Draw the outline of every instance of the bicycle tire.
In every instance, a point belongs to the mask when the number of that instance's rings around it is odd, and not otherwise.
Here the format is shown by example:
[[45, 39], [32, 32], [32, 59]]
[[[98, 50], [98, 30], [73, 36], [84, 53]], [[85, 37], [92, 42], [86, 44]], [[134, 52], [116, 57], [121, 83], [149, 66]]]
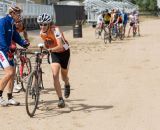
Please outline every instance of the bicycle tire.
[[124, 38], [124, 34], [121, 32], [119, 35], [120, 40], [123, 40]]
[[106, 45], [109, 40], [109, 33], [105, 32], [104, 35], [104, 42]]
[[[24, 85], [24, 80], [28, 80], [27, 79], [29, 75], [32, 71], [32, 68], [30, 59], [26, 57], [26, 61], [24, 65], [21, 79], [23, 79], [21, 81], [22, 89], [25, 93], [26, 89]], [[27, 71], [25, 71], [25, 69], [27, 66]]]
[[[26, 90], [25, 100], [26, 110], [27, 114], [31, 117], [32, 117], [36, 114], [35, 113], [38, 106], [39, 98], [40, 93], [39, 95], [39, 85], [37, 73], [36, 71], [32, 71], [29, 76], [27, 85]], [[30, 95], [33, 100], [33, 102], [31, 102], [31, 104], [29, 102], [29, 97]], [[33, 108], [31, 110], [30, 108], [30, 104], [31, 106], [33, 104]], [[35, 77], [35, 81], [34, 79]]]
[[109, 37], [109, 43], [111, 43], [112, 39], [110, 34]]
[[124, 33], [123, 29], [121, 30], [120, 28], [119, 32], [119, 36], [120, 40], [123, 40], [124, 38]]
[[96, 28], [95, 31], [95, 37], [97, 40], [100, 36], [100, 29]]
[[114, 29], [113, 27], [111, 30], [111, 39], [112, 41], [116, 41], [117, 39], [117, 33]]

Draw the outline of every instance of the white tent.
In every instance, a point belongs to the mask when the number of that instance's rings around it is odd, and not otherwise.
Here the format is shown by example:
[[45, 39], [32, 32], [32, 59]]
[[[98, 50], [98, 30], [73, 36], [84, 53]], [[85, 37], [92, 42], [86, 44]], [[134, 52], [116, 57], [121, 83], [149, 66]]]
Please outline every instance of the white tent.
[[56, 3], [59, 5], [63, 5], [76, 6], [82, 6], [83, 4], [81, 2], [77, 1], [61, 1]]
[[120, 2], [112, 0], [86, 0], [83, 2], [85, 6], [85, 10], [88, 17], [87, 21], [92, 23], [96, 22], [97, 18], [97, 13], [101, 11], [106, 9], [110, 10], [113, 9], [117, 9], [121, 10], [125, 9], [126, 12], [129, 13], [133, 11], [134, 10], [138, 10], [138, 6], [126, 0], [123, 0], [123, 2]]
[[157, 0], [157, 5], [159, 9], [160, 7], [160, 0]]

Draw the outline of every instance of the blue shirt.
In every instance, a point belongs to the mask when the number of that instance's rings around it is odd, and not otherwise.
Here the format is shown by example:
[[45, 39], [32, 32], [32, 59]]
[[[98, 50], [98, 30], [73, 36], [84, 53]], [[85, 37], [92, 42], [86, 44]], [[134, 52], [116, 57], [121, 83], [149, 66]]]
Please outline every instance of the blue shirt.
[[24, 47], [22, 46], [26, 44], [22, 38], [21, 38], [19, 34], [16, 30], [16, 28], [14, 24], [14, 20], [11, 16], [7, 15], [6, 16], [0, 19], [0, 50], [7, 52], [9, 51], [9, 46], [10, 48], [11, 42], [12, 40], [17, 43], [21, 46]]
[[123, 23], [126, 24], [127, 24], [128, 18], [128, 17], [127, 13], [123, 13]]

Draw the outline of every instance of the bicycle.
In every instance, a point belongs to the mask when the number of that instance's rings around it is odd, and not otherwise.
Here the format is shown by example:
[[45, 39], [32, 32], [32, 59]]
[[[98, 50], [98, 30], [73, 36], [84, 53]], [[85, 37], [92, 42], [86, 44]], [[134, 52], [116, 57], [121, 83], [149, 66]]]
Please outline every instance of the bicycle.
[[27, 49], [19, 48], [18, 47], [15, 51], [14, 56], [14, 61], [16, 70], [15, 77], [15, 81], [16, 85], [20, 85], [19, 84], [21, 85], [21, 89], [25, 92], [26, 90], [24, 86], [24, 83], [28, 82], [27, 81], [27, 79], [32, 70], [31, 62], [29, 58], [27, 56]]
[[42, 65], [42, 59], [44, 55], [47, 55], [48, 63], [50, 63], [49, 60], [49, 55], [50, 55], [49, 51], [42, 51], [44, 50], [43, 48], [44, 44], [39, 44], [40, 52], [30, 53], [35, 55], [35, 66], [33, 70], [30, 74], [28, 80], [27, 86], [26, 89], [25, 102], [27, 114], [31, 117], [33, 117], [35, 113], [38, 106], [40, 93], [41, 90], [44, 89], [42, 75], [43, 71], [42, 73], [41, 63]]

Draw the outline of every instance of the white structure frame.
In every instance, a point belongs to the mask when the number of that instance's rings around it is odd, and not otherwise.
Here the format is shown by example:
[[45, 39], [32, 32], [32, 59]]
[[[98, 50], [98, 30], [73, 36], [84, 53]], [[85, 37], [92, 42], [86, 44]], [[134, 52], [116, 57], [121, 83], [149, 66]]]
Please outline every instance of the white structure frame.
[[123, 0], [123, 2], [120, 2], [112, 0], [86, 0], [83, 2], [85, 6], [85, 10], [88, 17], [87, 22], [90, 23], [95, 23], [97, 20], [98, 12], [99, 12], [106, 9], [110, 10], [113, 9], [117, 9], [121, 10], [125, 9], [126, 12], [129, 13], [133, 11], [133, 10], [137, 10], [139, 9], [137, 5], [135, 5], [130, 2], [126, 0]]

